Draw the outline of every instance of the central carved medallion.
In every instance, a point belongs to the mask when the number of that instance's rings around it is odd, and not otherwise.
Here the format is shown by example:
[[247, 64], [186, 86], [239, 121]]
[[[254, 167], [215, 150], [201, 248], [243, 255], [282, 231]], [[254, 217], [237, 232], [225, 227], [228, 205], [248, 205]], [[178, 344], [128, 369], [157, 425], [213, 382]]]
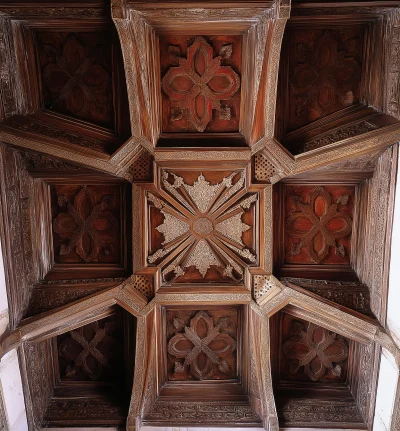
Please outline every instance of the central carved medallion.
[[196, 234], [205, 236], [209, 234], [213, 231], [213, 223], [208, 218], [202, 217], [194, 221], [193, 226], [193, 230]]
[[[251, 263], [257, 263], [257, 258], [253, 251], [253, 235], [251, 229], [255, 214], [253, 208], [259, 198], [257, 193], [247, 195], [239, 194], [240, 198], [235, 197], [243, 188], [245, 180], [244, 172], [234, 172], [218, 181], [208, 181], [202, 172], [196, 179], [186, 182], [184, 178], [172, 172], [163, 171], [162, 176], [162, 185], [172, 199], [169, 203], [149, 192], [147, 198], [158, 211], [163, 218], [162, 223], [153, 227], [161, 234], [165, 240], [158, 242], [161, 246], [148, 256], [148, 263], [161, 266], [163, 280], [183, 282], [186, 274], [200, 281], [208, 276], [213, 277], [212, 281], [221, 280], [243, 280], [244, 267]], [[242, 220], [246, 215], [246, 223]]]

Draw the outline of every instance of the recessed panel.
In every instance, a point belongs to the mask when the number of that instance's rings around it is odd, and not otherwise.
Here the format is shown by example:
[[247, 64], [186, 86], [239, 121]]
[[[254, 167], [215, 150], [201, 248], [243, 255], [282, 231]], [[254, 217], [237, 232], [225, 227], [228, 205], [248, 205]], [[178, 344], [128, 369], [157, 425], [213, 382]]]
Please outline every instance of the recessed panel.
[[239, 132], [239, 127], [241, 87], [242, 36], [182, 36], [162, 35], [160, 39], [162, 103], [162, 132]]
[[236, 378], [237, 368], [236, 364], [238, 345], [238, 309], [223, 309], [219, 310], [167, 310], [167, 355], [168, 379], [173, 381], [192, 380], [223, 380]]
[[53, 220], [52, 227], [53, 235], [54, 259], [58, 263], [120, 263], [122, 255], [121, 233], [123, 210], [122, 206], [123, 200], [123, 188], [119, 185], [90, 185], [86, 186], [76, 185], [53, 185], [51, 189], [51, 197]]
[[296, 264], [331, 264], [350, 265], [351, 238], [353, 219], [354, 187], [348, 186], [297, 186], [291, 185], [285, 187], [284, 206], [285, 204], [284, 259], [285, 263]]
[[90, 32], [50, 32], [44, 31], [37, 34], [39, 64], [41, 72], [41, 82], [45, 108], [110, 128], [114, 126], [112, 59], [112, 45], [113, 37], [111, 33], [106, 31]]

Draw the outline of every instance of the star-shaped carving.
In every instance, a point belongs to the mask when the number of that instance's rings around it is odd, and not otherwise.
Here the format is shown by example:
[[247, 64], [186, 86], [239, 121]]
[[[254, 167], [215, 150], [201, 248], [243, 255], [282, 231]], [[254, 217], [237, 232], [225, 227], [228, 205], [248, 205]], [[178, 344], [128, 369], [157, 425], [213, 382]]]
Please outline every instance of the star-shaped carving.
[[[221, 333], [221, 330], [225, 329], [228, 323], [226, 319], [221, 318], [215, 327], [212, 319], [205, 311], [200, 311], [191, 319], [189, 327], [184, 326], [184, 333], [178, 333], [169, 340], [168, 347], [168, 353], [178, 359], [185, 359], [183, 367], [190, 366], [190, 371], [193, 376], [200, 380], [206, 379], [212, 375], [213, 371], [213, 364], [217, 365], [219, 370], [223, 373], [229, 373], [231, 370], [225, 358], [233, 352], [236, 348], [236, 342], [228, 333]], [[175, 365], [175, 370], [179, 372], [182, 368], [182, 364], [178, 361]], [[174, 324], [179, 330], [182, 326], [179, 321]], [[205, 335], [201, 336], [200, 331], [204, 332], [204, 328], [206, 328]], [[190, 347], [186, 346], [190, 343]]]
[[148, 263], [159, 265], [162, 269], [162, 276], [165, 281], [174, 281], [184, 276], [189, 267], [195, 267], [204, 279], [212, 267], [219, 270], [223, 279], [238, 281], [242, 280], [245, 266], [249, 264], [256, 264], [257, 256], [243, 241], [243, 234], [253, 227], [242, 221], [242, 217], [249, 208], [257, 202], [258, 193], [237, 196], [244, 186], [244, 172], [234, 172], [215, 184], [211, 184], [202, 173], [198, 177], [192, 184], [188, 184], [179, 176], [171, 172], [163, 171], [161, 180], [165, 189], [173, 198], [171, 204], [149, 192], [146, 198], [160, 211], [164, 218], [163, 222], [154, 229], [163, 234], [164, 240], [161, 247], [148, 257]]

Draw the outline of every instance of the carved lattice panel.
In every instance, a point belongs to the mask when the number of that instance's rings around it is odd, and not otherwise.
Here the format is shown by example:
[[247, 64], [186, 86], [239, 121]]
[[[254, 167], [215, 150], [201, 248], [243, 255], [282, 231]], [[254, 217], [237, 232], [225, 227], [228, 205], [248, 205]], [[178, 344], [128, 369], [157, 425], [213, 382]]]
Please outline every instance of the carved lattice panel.
[[167, 311], [166, 317], [167, 321], [167, 363], [169, 380], [220, 380], [236, 378], [237, 369], [236, 364], [238, 345], [237, 347], [239, 318], [237, 309], [208, 310], [178, 310], [172, 309]]
[[162, 106], [163, 132], [237, 132], [239, 128], [241, 90], [241, 78], [242, 40], [241, 36], [168, 36], [160, 36], [161, 67], [163, 100]]
[[312, 323], [290, 315], [285, 313], [281, 313], [281, 336], [280, 341], [281, 345], [279, 367], [280, 365], [280, 381], [284, 380], [302, 382], [300, 381], [317, 382], [345, 383], [347, 379], [349, 352], [349, 341], [335, 333]]
[[38, 51], [38, 56], [41, 72], [41, 82], [45, 107], [52, 110], [100, 125], [113, 128], [114, 124], [112, 77], [112, 43], [113, 37], [110, 32], [50, 32], [44, 31], [37, 33]]
[[243, 279], [245, 265], [257, 264], [256, 222], [258, 193], [239, 193], [245, 191], [245, 179], [243, 171], [189, 171], [178, 171], [162, 170], [161, 175], [162, 188], [169, 194], [168, 200], [155, 196], [152, 192], [147, 192], [150, 232], [148, 264], [161, 266], [163, 281], [180, 283], [191, 282], [237, 282]]
[[295, 264], [337, 264], [348, 265], [350, 261], [353, 206], [354, 202], [354, 187], [348, 186], [293, 186], [285, 186], [285, 230], [284, 235], [285, 253], [285, 262]]
[[122, 207], [123, 201], [123, 188], [118, 185], [90, 185], [86, 186], [76, 185], [53, 185], [51, 189], [51, 196], [53, 224], [53, 241], [55, 261], [59, 263], [120, 263], [122, 256], [122, 246], [121, 239], [122, 219], [124, 212]]

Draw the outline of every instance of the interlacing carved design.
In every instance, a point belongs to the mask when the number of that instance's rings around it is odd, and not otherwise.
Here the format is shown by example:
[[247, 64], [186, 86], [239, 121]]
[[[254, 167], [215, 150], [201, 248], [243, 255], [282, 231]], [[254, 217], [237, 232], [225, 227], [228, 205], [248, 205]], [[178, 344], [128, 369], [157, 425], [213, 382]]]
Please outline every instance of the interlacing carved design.
[[342, 372], [341, 362], [347, 359], [348, 355], [348, 347], [343, 339], [337, 338], [337, 334], [331, 332], [312, 323], [307, 322], [305, 331], [303, 324], [298, 321], [293, 321], [292, 333], [296, 334], [283, 344], [282, 350], [285, 356], [290, 359], [290, 373], [296, 374], [300, 367], [304, 367], [304, 373], [313, 381], [318, 381], [326, 375], [328, 369], [336, 376], [340, 376]]
[[[70, 332], [70, 337], [62, 340], [58, 347], [59, 355], [69, 362], [73, 361], [73, 365], [69, 364], [65, 370], [65, 378], [70, 380], [75, 378], [81, 372], [91, 380], [100, 380], [102, 376], [104, 367], [110, 367], [110, 359], [119, 353], [118, 342], [112, 335], [116, 328], [116, 322], [105, 322], [104, 327], [100, 327], [99, 322], [95, 322], [90, 325], [94, 336], [88, 340], [86, 334], [85, 327], [79, 328]], [[108, 342], [112, 348], [100, 349], [99, 346], [104, 341]]]
[[[188, 268], [195, 267], [204, 279], [211, 267], [220, 268], [223, 277], [234, 281], [243, 279], [244, 267], [248, 264], [257, 263], [257, 256], [243, 243], [243, 233], [247, 231], [252, 227], [242, 221], [242, 215], [254, 205], [258, 199], [258, 194], [249, 195], [243, 199], [236, 200], [235, 195], [244, 187], [244, 174], [236, 171], [213, 186], [201, 173], [193, 184], [186, 184], [182, 178], [165, 170], [162, 175], [162, 181], [165, 188], [171, 195], [176, 204], [171, 205], [149, 192], [147, 198], [164, 216], [163, 223], [154, 228], [164, 236], [162, 247], [148, 257], [148, 263], [157, 263], [163, 268], [162, 275], [165, 280], [172, 281], [184, 276]], [[220, 210], [224, 204], [230, 204], [222, 214]], [[176, 209], [182, 205], [186, 208], [183, 212]], [[173, 258], [168, 257], [160, 263], [161, 258], [171, 254]]]
[[[104, 196], [98, 204], [95, 204], [95, 197], [93, 193], [89, 188], [85, 186], [78, 193], [74, 199], [74, 204], [69, 203], [68, 198], [63, 195], [58, 196], [58, 203], [61, 208], [66, 207], [68, 212], [59, 214], [55, 219], [53, 223], [53, 230], [63, 238], [69, 239], [68, 245], [61, 244], [60, 251], [60, 256], [67, 255], [75, 251], [85, 263], [100, 261], [100, 252], [110, 255], [115, 253], [114, 246], [103, 238], [104, 234], [110, 235], [117, 234], [119, 228], [118, 221], [112, 213], [113, 206], [113, 196]], [[87, 207], [90, 207], [90, 212], [87, 216]], [[89, 239], [90, 247], [87, 244]]]
[[225, 48], [220, 56], [213, 58], [213, 49], [203, 37], [197, 37], [187, 51], [187, 59], [179, 57], [179, 67], [171, 67], [162, 79], [162, 89], [169, 97], [175, 113], [175, 119], [179, 119], [183, 116], [181, 110], [185, 110], [192, 125], [199, 132], [203, 132], [212, 118], [212, 111], [216, 110], [226, 119], [230, 119], [229, 107], [222, 108], [220, 100], [229, 100], [238, 90], [240, 86], [240, 79], [237, 73], [229, 66], [221, 66], [222, 56], [230, 55], [229, 47]]
[[332, 203], [332, 198], [329, 192], [323, 187], [316, 187], [311, 195], [309, 204], [306, 204], [301, 201], [301, 197], [295, 196], [291, 199], [296, 203], [298, 210], [291, 213], [286, 220], [286, 233], [292, 238], [301, 240], [292, 244], [291, 255], [299, 254], [302, 247], [305, 247], [308, 254], [314, 263], [318, 264], [324, 261], [329, 253], [329, 247], [335, 247], [335, 252], [341, 256], [345, 256], [347, 250], [341, 245], [337, 245], [336, 239], [348, 237], [352, 230], [352, 220], [349, 215], [339, 210], [340, 205], [345, 205], [348, 200], [348, 195], [343, 195], [338, 199], [336, 203]]
[[[195, 316], [191, 319], [189, 327], [184, 325], [180, 319], [176, 319], [175, 326], [178, 329], [184, 329], [184, 333], [178, 333], [169, 340], [168, 347], [169, 354], [179, 359], [184, 359], [183, 365], [178, 361], [175, 365], [175, 370], [179, 371], [181, 367], [189, 366], [191, 374], [198, 379], [201, 380], [211, 377], [213, 373], [213, 364], [217, 365], [219, 370], [223, 373], [227, 373], [231, 372], [229, 365], [225, 358], [236, 350], [236, 341], [229, 334], [221, 332], [228, 326], [229, 322], [227, 318], [221, 318], [215, 327], [212, 317], [203, 311], [198, 311]], [[200, 334], [205, 324], [207, 329], [205, 334]], [[184, 342], [185, 348], [179, 347], [180, 342]], [[192, 345], [186, 348], [188, 340]], [[215, 348], [216, 345], [224, 347]]]
[[111, 120], [112, 114], [111, 74], [105, 68], [106, 63], [102, 57], [106, 55], [107, 49], [103, 46], [85, 46], [74, 33], [58, 36], [51, 36], [47, 33], [39, 34], [40, 47], [42, 54], [48, 57], [42, 72], [43, 82], [50, 95], [46, 96], [46, 102], [51, 109], [64, 111], [65, 109], [80, 118], [109, 125]]
[[[313, 46], [305, 43], [299, 43], [296, 47], [296, 53], [297, 57], [306, 59], [293, 69], [290, 79], [290, 93], [297, 97], [296, 114], [300, 125], [332, 112], [333, 108], [339, 103], [339, 107], [349, 106], [357, 101], [353, 90], [361, 76], [361, 67], [359, 62], [349, 54], [354, 53], [350, 48], [346, 51], [340, 51], [333, 31], [326, 30], [316, 41]], [[348, 42], [351, 47], [351, 42], [361, 43], [353, 41]]]

